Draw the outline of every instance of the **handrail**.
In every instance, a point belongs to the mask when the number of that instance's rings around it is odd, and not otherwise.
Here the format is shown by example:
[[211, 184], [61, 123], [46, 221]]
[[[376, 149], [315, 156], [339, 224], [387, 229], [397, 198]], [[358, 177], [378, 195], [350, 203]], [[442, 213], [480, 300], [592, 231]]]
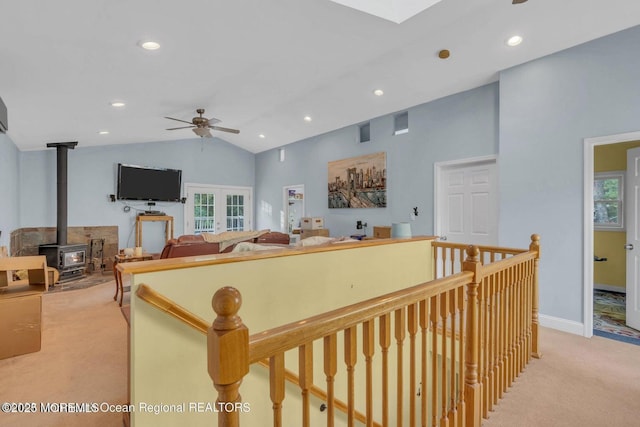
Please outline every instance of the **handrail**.
[[470, 282], [473, 274], [469, 272], [462, 272], [454, 275], [420, 284], [321, 314], [296, 322], [289, 323], [272, 329], [251, 335], [249, 339], [249, 363], [253, 363], [304, 344], [349, 328], [357, 325], [366, 320], [378, 317], [416, 302], [450, 290]]
[[200, 332], [206, 335], [210, 324], [200, 317], [189, 311], [158, 292], [154, 290], [145, 284], [141, 284], [136, 291], [136, 295], [143, 300], [161, 311], [165, 312], [170, 315]]
[[[527, 251], [527, 249], [517, 248], [512, 248], [495, 246], [491, 246], [475, 245], [482, 252], [496, 252], [514, 255], [522, 253]], [[446, 242], [437, 240], [432, 242], [432, 246], [448, 248], [465, 249], [470, 245], [461, 243]]]

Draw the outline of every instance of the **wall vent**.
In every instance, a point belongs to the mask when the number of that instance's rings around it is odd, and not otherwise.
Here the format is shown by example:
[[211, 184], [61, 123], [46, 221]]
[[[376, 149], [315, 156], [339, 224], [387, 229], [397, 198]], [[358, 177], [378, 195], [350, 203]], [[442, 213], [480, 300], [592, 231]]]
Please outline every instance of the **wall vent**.
[[394, 115], [394, 135], [404, 134], [409, 132], [408, 115], [407, 111]]
[[368, 122], [363, 124], [359, 125], [359, 142], [362, 143], [366, 142], [370, 142], [370, 122]]
[[7, 108], [1, 98], [0, 99], [0, 133], [4, 133], [8, 131], [8, 117]]

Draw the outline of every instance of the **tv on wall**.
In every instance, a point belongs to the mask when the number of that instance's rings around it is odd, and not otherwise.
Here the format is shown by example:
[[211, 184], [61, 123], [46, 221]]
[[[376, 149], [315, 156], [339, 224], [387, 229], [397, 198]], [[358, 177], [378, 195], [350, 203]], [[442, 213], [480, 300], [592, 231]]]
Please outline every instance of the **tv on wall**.
[[117, 200], [129, 200], [152, 201], [177, 202], [181, 201], [181, 170], [146, 167], [118, 163], [117, 190]]

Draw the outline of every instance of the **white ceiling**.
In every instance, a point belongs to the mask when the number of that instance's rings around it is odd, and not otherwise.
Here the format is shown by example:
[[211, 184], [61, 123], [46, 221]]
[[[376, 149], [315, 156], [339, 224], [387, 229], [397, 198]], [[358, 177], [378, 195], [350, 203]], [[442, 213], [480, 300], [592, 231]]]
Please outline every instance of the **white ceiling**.
[[[162, 118], [168, 116], [190, 121], [197, 108], [206, 108], [205, 116], [221, 119], [220, 126], [241, 129], [238, 135], [212, 131], [213, 135], [256, 153], [495, 81], [498, 71], [640, 23], [640, 0], [532, 0], [516, 6], [509, 0], [442, 0], [400, 24], [327, 0], [55, 0], [0, 0], [0, 95], [9, 109], [9, 136], [21, 150], [43, 150], [47, 142], [79, 141], [79, 147], [196, 138], [191, 129], [165, 131], [181, 124]], [[137, 43], [148, 38], [162, 43], [159, 51], [145, 52]], [[504, 40], [518, 32], [525, 41], [515, 49], [507, 47]], [[449, 49], [452, 57], [443, 61], [436, 56], [440, 49]], [[109, 102], [123, 100], [126, 107], [116, 110]], [[385, 95], [377, 98], [371, 91], [383, 88]], [[313, 117], [311, 122], [302, 121], [305, 114]], [[99, 130], [109, 130], [109, 135], [98, 135]]]

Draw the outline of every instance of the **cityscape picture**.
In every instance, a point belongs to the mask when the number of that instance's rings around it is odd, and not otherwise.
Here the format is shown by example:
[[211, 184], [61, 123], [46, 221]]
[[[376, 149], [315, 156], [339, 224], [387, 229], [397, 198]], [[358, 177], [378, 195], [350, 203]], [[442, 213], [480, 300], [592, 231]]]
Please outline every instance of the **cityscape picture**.
[[334, 161], [328, 163], [328, 208], [386, 208], [386, 152], [380, 152], [362, 156]]

